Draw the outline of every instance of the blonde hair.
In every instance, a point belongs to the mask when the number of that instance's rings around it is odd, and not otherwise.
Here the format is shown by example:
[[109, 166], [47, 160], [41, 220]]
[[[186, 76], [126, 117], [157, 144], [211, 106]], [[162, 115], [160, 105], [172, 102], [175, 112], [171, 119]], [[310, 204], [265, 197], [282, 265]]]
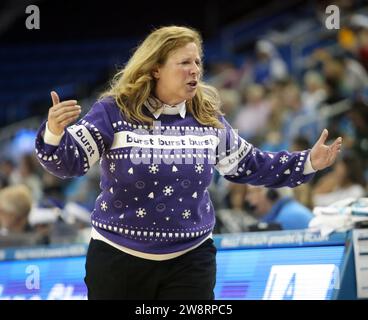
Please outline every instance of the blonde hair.
[[[173, 26], [167, 26], [153, 31], [137, 48], [125, 67], [116, 73], [112, 80], [110, 88], [101, 94], [100, 98], [111, 96], [115, 99], [117, 105], [129, 121], [152, 124], [154, 119], [144, 114], [143, 109], [143, 105], [152, 94], [155, 87], [155, 80], [152, 74], [154, 68], [165, 63], [170, 53], [182, 47], [191, 42], [196, 44], [201, 57], [203, 56], [202, 39], [199, 33], [195, 30], [187, 27]], [[201, 81], [199, 81], [196, 94], [192, 99], [186, 102], [187, 109], [200, 124], [223, 128], [223, 126], [217, 117], [224, 114], [220, 110], [220, 99], [217, 90]], [[161, 105], [157, 104], [152, 108], [158, 109]]]
[[0, 190], [0, 211], [20, 217], [24, 217], [28, 216], [32, 206], [32, 198], [31, 193], [28, 187], [24, 185], [16, 185], [12, 186], [6, 187]]

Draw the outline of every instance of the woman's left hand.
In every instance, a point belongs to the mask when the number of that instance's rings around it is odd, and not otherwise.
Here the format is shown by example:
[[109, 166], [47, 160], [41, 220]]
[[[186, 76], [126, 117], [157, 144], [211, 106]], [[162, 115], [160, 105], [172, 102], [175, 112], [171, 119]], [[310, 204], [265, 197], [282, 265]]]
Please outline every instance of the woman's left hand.
[[313, 169], [318, 170], [322, 170], [332, 165], [335, 161], [338, 154], [341, 150], [342, 142], [342, 137], [338, 137], [331, 145], [326, 145], [325, 142], [328, 136], [328, 130], [324, 129], [319, 139], [311, 149], [310, 156], [311, 162]]

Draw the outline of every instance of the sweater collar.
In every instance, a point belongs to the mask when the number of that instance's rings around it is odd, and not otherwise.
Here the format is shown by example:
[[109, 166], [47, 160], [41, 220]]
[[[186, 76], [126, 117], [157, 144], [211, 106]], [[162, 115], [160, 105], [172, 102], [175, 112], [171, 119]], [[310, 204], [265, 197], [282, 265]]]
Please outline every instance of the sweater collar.
[[[186, 101], [184, 101], [180, 103], [173, 106], [168, 105], [163, 103], [157, 99], [155, 98], [150, 97], [146, 102], [144, 105], [146, 106], [148, 110], [149, 110], [157, 120], [161, 114], [171, 115], [175, 115], [178, 114], [183, 118], [185, 118], [186, 112]], [[162, 105], [156, 110], [155, 111], [154, 105]]]

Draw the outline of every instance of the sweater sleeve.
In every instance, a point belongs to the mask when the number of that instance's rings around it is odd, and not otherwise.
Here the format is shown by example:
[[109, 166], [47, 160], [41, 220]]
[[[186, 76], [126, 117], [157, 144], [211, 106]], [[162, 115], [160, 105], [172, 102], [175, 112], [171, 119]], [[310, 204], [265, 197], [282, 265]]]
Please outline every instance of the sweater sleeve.
[[106, 108], [102, 101], [97, 101], [86, 115], [75, 124], [66, 128], [60, 142], [49, 144], [45, 143], [44, 136], [46, 128], [46, 121], [43, 122], [37, 133], [35, 144], [35, 149], [38, 159], [41, 164], [47, 171], [56, 176], [64, 179], [83, 175], [98, 161], [105, 150], [109, 149], [113, 141], [114, 135], [113, 129], [107, 113]]
[[235, 183], [248, 183], [254, 185], [261, 185], [269, 188], [288, 187], [296, 187], [301, 184], [307, 182], [314, 176], [314, 172], [311, 173], [309, 156], [310, 150], [295, 152], [282, 151], [278, 152], [268, 152], [262, 151], [252, 145], [240, 137], [224, 118], [220, 119], [226, 128], [219, 131], [219, 144], [217, 150], [217, 158], [215, 167], [224, 178]]

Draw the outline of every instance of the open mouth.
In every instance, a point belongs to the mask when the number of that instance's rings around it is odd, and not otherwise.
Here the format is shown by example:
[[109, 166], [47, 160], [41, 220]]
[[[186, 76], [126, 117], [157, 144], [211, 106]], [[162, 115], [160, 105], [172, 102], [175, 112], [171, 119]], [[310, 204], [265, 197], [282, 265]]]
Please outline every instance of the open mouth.
[[191, 87], [193, 89], [195, 89], [197, 86], [198, 82], [194, 80], [187, 83], [187, 85]]

